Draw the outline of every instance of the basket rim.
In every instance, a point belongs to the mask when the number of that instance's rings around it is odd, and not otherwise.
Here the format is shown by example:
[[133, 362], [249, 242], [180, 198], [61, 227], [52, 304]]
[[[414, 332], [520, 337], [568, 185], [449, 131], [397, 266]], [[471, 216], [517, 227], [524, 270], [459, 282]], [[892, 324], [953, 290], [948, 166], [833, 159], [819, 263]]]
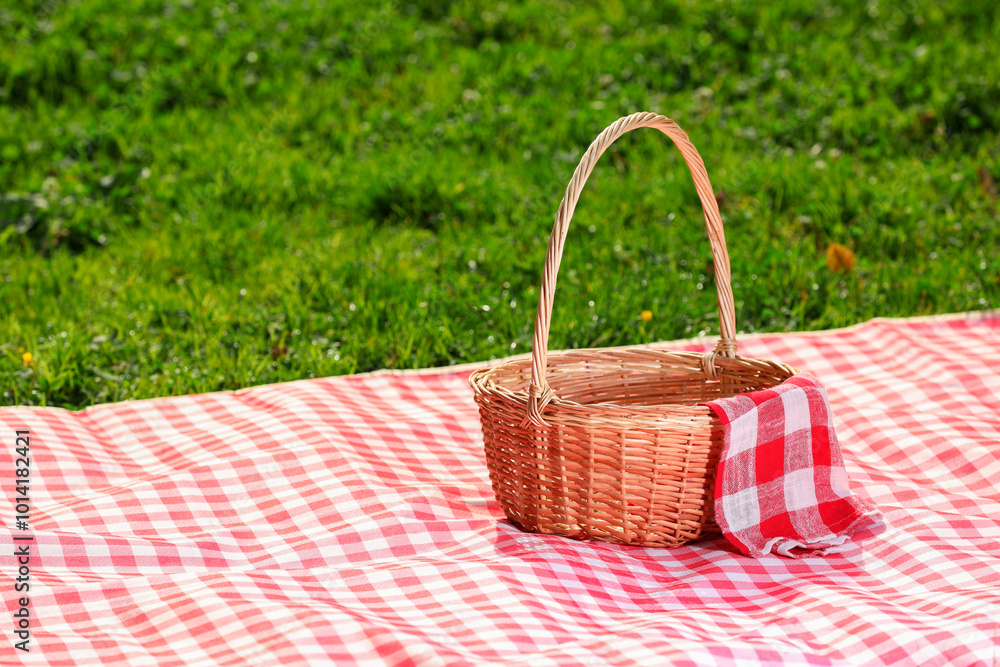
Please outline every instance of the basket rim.
[[[665, 361], [672, 360], [692, 365], [691, 375], [709, 377], [699, 368], [703, 353], [689, 351], [660, 349], [643, 346], [625, 346], [608, 348], [579, 348], [552, 352], [548, 355], [547, 368], [558, 367], [567, 357], [591, 355], [605, 359], [629, 357], [640, 353], [647, 358], [657, 357]], [[605, 413], [609, 411], [646, 417], [663, 416], [664, 410], [689, 411], [692, 417], [709, 410], [706, 406], [687, 403], [664, 403], [627, 405], [613, 402], [583, 403], [560, 397], [553, 393], [550, 405], [576, 410]], [[503, 396], [527, 407], [530, 400], [527, 383], [522, 390], [517, 391], [495, 384], [491, 376], [514, 367], [530, 368], [531, 358], [516, 357], [503, 360], [489, 367], [473, 370], [467, 381], [477, 395], [483, 394]], [[727, 369], [732, 370], [736, 368], [761, 370], [787, 374], [786, 378], [772, 387], [779, 386], [793, 377], [802, 373], [800, 369], [772, 360], [735, 356], [716, 358], [716, 365], [720, 371], [718, 379], [725, 379]], [[646, 368], [637, 368], [637, 373], [647, 372]]]

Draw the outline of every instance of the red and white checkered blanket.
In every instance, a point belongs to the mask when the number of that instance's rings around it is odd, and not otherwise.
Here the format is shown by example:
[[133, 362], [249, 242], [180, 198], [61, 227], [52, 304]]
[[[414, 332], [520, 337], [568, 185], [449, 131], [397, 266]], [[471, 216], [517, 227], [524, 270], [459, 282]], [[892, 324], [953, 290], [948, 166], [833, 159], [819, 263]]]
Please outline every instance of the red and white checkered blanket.
[[[504, 520], [488, 483], [478, 418], [466, 380], [468, 370], [315, 379], [224, 393], [120, 403], [73, 413], [56, 409], [0, 408], [0, 478], [7, 480], [0, 503], [0, 584], [6, 609], [0, 655], [2, 664], [93, 665], [517, 664], [528, 665], [870, 664], [997, 665], [1000, 656], [1000, 312], [949, 319], [878, 321], [844, 331], [744, 338], [740, 354], [782, 361], [817, 375], [827, 388], [853, 493], [879, 507], [890, 526], [885, 532], [823, 558], [745, 558], [720, 535], [674, 549], [647, 549], [521, 533]], [[15, 528], [15, 430], [30, 431], [30, 531]], [[15, 537], [30, 536], [30, 593], [15, 593]], [[13, 648], [21, 595], [29, 595], [30, 654]]]

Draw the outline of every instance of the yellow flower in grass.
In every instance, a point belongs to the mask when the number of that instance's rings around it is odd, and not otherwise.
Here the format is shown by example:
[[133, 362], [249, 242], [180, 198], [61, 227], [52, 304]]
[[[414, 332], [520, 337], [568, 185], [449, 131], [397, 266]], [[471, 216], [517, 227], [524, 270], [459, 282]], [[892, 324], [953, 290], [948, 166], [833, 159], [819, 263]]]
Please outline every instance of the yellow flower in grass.
[[22, 356], [23, 363], [25, 367], [29, 367], [34, 365], [34, 361], [33, 356], [31, 352], [23, 352], [21, 356]]
[[640, 318], [644, 322], [648, 322], [652, 320], [653, 314], [651, 310], [645, 310], [641, 312]]

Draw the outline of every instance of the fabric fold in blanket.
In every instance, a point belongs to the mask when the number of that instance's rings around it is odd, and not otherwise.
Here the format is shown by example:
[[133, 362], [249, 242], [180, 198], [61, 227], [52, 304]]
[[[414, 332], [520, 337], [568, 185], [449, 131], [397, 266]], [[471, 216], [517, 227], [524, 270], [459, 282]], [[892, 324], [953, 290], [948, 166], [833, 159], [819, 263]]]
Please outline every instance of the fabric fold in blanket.
[[865, 529], [874, 534], [885, 523], [882, 515], [869, 502], [852, 496], [825, 388], [818, 379], [807, 373], [799, 373], [776, 387], [741, 394], [705, 403], [722, 422], [724, 438], [715, 485], [715, 516], [724, 536], [746, 556], [761, 557], [773, 552], [786, 557], [834, 553], [853, 535]]

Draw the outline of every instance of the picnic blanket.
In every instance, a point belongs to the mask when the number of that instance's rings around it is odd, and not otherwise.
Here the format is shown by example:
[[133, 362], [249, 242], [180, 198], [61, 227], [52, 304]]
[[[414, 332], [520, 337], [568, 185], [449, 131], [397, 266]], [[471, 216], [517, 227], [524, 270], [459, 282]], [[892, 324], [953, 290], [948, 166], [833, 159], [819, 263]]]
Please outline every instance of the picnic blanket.
[[[317, 664], [461, 665], [846, 664], [997, 665], [1000, 652], [1000, 310], [957, 317], [875, 321], [836, 332], [742, 337], [740, 354], [782, 361], [819, 376], [827, 389], [853, 493], [881, 509], [888, 527], [832, 555], [796, 559], [742, 556], [720, 535], [672, 549], [630, 547], [522, 533], [505, 520], [490, 488], [467, 368], [314, 379], [219, 393], [128, 402], [81, 410], [0, 408], [1, 550], [0, 583], [6, 608], [0, 663], [51, 665], [294, 665]], [[30, 432], [30, 527], [16, 528], [14, 459], [16, 430]], [[15, 649], [20, 596], [29, 596], [30, 653]], [[30, 593], [14, 592], [19, 567], [10, 553], [28, 543]], [[671, 347], [703, 351], [711, 341], [691, 341]]]

